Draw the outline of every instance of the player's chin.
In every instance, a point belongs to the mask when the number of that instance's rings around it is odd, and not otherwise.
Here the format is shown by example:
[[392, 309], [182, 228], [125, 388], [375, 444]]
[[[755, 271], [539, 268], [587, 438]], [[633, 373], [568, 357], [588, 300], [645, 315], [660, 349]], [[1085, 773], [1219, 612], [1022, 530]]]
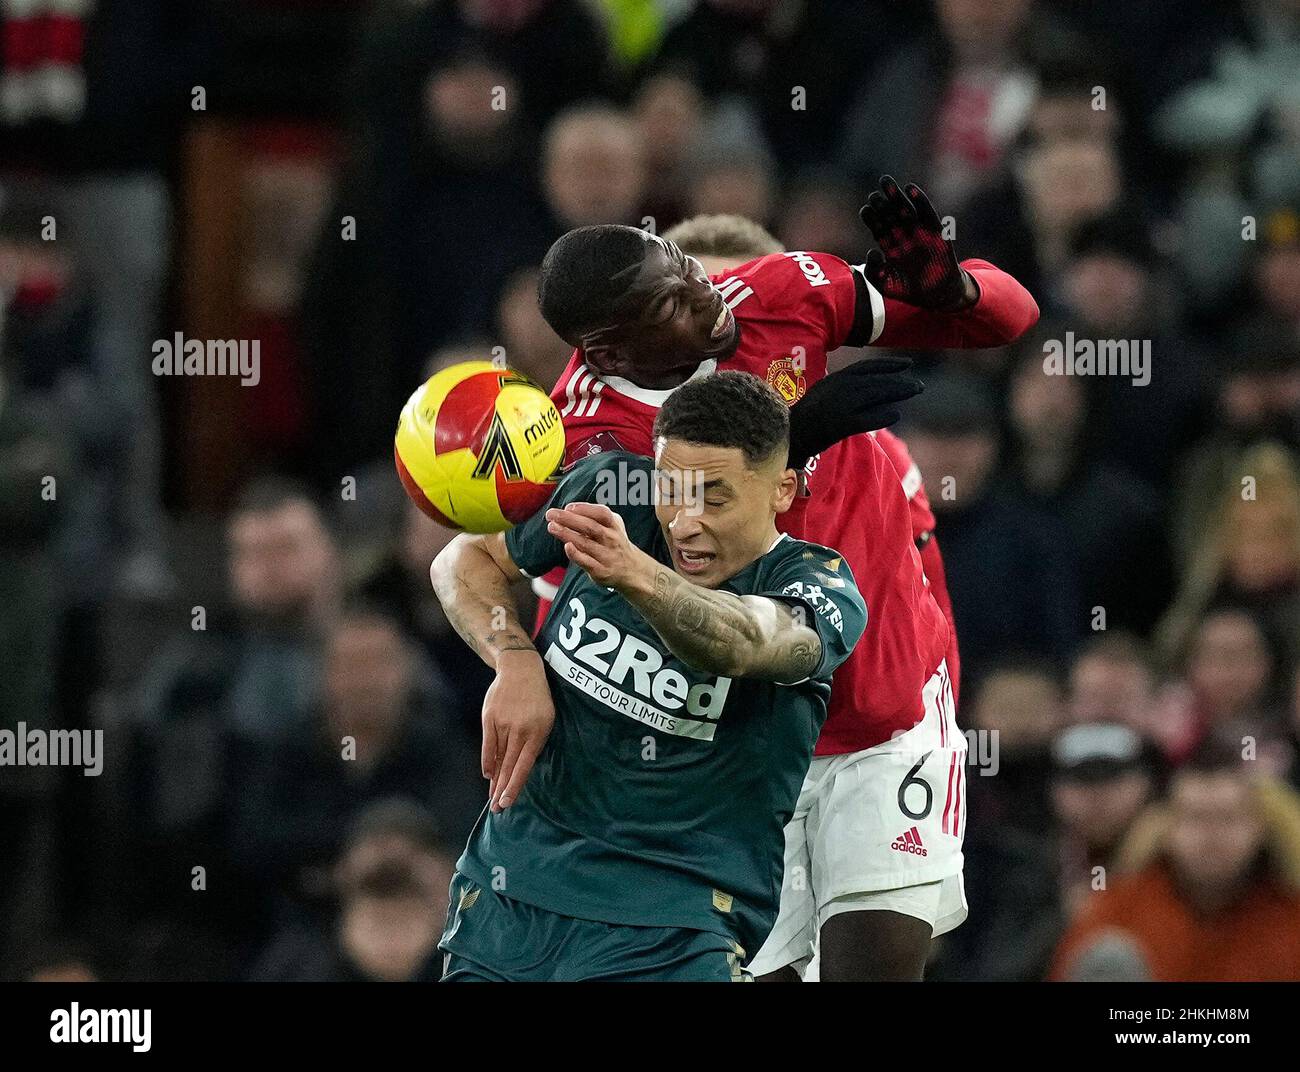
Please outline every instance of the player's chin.
[[729, 331], [719, 339], [706, 337], [700, 349], [701, 360], [709, 359], [720, 360], [730, 356], [737, 348], [739, 341], [739, 323], [733, 320]]

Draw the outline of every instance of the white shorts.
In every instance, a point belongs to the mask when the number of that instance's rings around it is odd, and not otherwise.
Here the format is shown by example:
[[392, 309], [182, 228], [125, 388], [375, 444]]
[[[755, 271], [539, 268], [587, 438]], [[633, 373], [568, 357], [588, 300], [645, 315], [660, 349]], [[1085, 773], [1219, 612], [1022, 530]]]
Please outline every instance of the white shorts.
[[785, 830], [785, 869], [779, 914], [773, 930], [746, 970], [760, 976], [790, 964], [803, 973], [815, 954], [817, 935], [825, 921], [844, 910], [893, 910], [927, 921], [935, 937], [957, 927], [968, 915], [962, 879], [962, 839], [965, 827], [965, 762], [968, 743], [957, 727], [950, 677], [944, 661], [923, 688], [924, 718], [911, 730], [862, 752], [813, 758], [792, 818]]

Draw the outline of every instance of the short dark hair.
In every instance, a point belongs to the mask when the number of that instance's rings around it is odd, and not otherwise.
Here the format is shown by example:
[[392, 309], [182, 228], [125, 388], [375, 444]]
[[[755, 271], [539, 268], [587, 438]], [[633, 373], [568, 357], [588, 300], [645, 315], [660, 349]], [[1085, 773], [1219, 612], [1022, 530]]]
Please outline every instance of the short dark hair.
[[785, 404], [770, 386], [757, 376], [739, 371], [726, 371], [687, 382], [670, 394], [657, 415], [654, 426], [654, 436], [679, 439], [694, 443], [740, 449], [751, 466], [763, 464], [779, 451], [783, 459], [789, 449], [789, 413]]
[[240, 490], [231, 510], [231, 517], [273, 512], [295, 502], [305, 502], [319, 516], [322, 512], [317, 497], [305, 483], [295, 478], [272, 473], [267, 473], [253, 478]]
[[632, 279], [626, 268], [640, 265], [647, 253], [646, 232], [624, 225], [594, 225], [573, 229], [553, 243], [542, 262], [538, 286], [538, 304], [543, 317], [556, 333], [570, 342], [584, 329], [601, 325], [611, 318], [617, 301], [630, 287]]
[[345, 852], [369, 838], [388, 835], [396, 835], [425, 850], [445, 854], [448, 850], [437, 819], [425, 806], [410, 797], [390, 796], [378, 800], [368, 805], [357, 814], [346, 828], [343, 840]]

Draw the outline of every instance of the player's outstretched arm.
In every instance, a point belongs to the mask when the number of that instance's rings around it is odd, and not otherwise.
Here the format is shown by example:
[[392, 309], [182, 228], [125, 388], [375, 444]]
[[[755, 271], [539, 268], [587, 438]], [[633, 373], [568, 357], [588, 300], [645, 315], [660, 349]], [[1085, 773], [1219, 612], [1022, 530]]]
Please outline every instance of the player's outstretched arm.
[[1038, 321], [1039, 309], [1031, 294], [1015, 279], [986, 261], [970, 259], [959, 262], [939, 216], [922, 189], [912, 182], [903, 187], [886, 174], [859, 213], [881, 248], [870, 252], [861, 274], [883, 301], [882, 320], [872, 337], [849, 341], [893, 348], [985, 348], [1013, 343]]
[[492, 811], [501, 811], [516, 799], [553, 726], [555, 714], [542, 660], [521, 621], [508, 583], [522, 575], [509, 556], [502, 534], [478, 536], [459, 535], [436, 557], [430, 568], [431, 582], [449, 620], [460, 636], [497, 674], [484, 699], [481, 771], [490, 784], [489, 799]]
[[596, 583], [615, 589], [644, 615], [674, 655], [696, 669], [733, 678], [746, 677], [790, 683], [806, 679], [821, 662], [822, 646], [816, 631], [799, 621], [795, 610], [782, 602], [759, 596], [739, 596], [694, 585], [630, 542], [622, 518], [602, 504], [572, 503], [567, 508], [547, 510], [548, 532], [564, 542], [566, 557], [586, 571]]

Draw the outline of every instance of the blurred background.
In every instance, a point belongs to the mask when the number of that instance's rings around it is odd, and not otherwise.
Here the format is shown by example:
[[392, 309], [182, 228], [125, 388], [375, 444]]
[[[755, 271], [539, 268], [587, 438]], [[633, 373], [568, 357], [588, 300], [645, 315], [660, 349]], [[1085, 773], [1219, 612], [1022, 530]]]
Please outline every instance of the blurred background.
[[[495, 352], [549, 388], [570, 355], [535, 310], [536, 269], [550, 241], [572, 226], [613, 221], [664, 229], [695, 212], [738, 212], [765, 224], [786, 246], [863, 259], [871, 241], [855, 210], [883, 171], [920, 183], [955, 225], [958, 255], [987, 258], [1028, 285], [1045, 314], [1033, 336], [1001, 351], [915, 354], [929, 387], [899, 427], [930, 485], [965, 666], [961, 724], [997, 734], [996, 763], [969, 771], [968, 922], [936, 945], [931, 979], [1300, 977], [1300, 0], [188, 0], [27, 0], [0, 8], [0, 729], [102, 729], [104, 770], [0, 767], [0, 973], [32, 979], [432, 979], [451, 866], [486, 795], [477, 771], [478, 709], [489, 676], [450, 630], [428, 588], [427, 564], [451, 535], [408, 507], [391, 467], [391, 438], [399, 406], [430, 368]], [[1151, 382], [1044, 374], [1043, 340], [1077, 337], [1151, 341]], [[192, 338], [258, 340], [260, 378], [153, 375], [155, 341]]]

